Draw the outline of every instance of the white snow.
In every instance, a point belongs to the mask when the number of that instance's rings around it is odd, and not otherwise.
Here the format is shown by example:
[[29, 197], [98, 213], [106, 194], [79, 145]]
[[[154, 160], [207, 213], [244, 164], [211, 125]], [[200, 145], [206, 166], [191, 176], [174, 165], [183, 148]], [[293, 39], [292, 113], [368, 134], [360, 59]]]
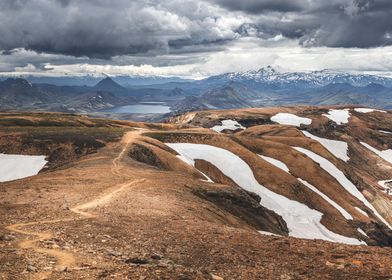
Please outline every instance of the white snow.
[[361, 228], [357, 228], [357, 231], [361, 234], [367, 237], [369, 237]]
[[392, 179], [388, 179], [390, 180], [383, 180], [378, 182], [379, 185], [384, 188], [384, 192], [389, 195], [392, 195]]
[[0, 154], [0, 182], [10, 181], [27, 177], [37, 175], [40, 170], [46, 165], [47, 161], [45, 160], [45, 156], [40, 156], [18, 155]]
[[312, 120], [308, 118], [300, 117], [290, 113], [279, 113], [271, 117], [271, 120], [274, 122], [285, 125], [289, 125], [298, 126], [298, 128], [301, 124], [310, 125], [312, 122]]
[[243, 129], [241, 130], [247, 129], [236, 121], [234, 120], [222, 120], [221, 123], [221, 125], [218, 125], [211, 128], [211, 129], [215, 131], [220, 132], [226, 129], [227, 130], [234, 130]]
[[287, 165], [281, 161], [273, 158], [261, 155], [259, 155], [261, 158], [275, 166], [284, 171], [288, 173], [289, 173], [289, 169]]
[[379, 110], [370, 108], [355, 108], [354, 111], [362, 113], [367, 113], [376, 112], [374, 111], [378, 112], [387, 113], [387, 112], [383, 110]]
[[261, 205], [273, 211], [282, 217], [288, 225], [290, 236], [308, 239], [321, 239], [333, 242], [337, 242], [356, 245], [366, 244], [354, 238], [350, 238], [334, 233], [321, 224], [322, 213], [318, 211], [314, 210], [303, 204], [273, 192], [267, 188], [259, 184], [248, 164], [239, 157], [231, 152], [221, 148], [203, 144], [177, 143], [168, 143], [167, 145], [186, 158], [206, 160], [217, 167], [221, 172], [230, 178], [237, 184], [244, 189], [260, 195], [261, 199]]
[[[194, 159], [187, 157], [183, 155], [177, 155], [177, 158], [181, 159], [183, 161], [192, 166], [195, 166], [195, 162]], [[208, 176], [199, 170], [198, 171], [206, 178], [205, 180], [201, 179], [203, 181], [207, 182], [214, 183]]]
[[193, 159], [183, 155], [177, 155], [177, 157], [188, 164], [192, 166], [195, 166], [195, 161]]
[[346, 162], [350, 159], [347, 154], [348, 152], [348, 145], [347, 143], [343, 141], [333, 140], [318, 137], [312, 134], [307, 131], [302, 131], [303, 134], [308, 137], [316, 141], [317, 141], [336, 157], [341, 159]]
[[272, 236], [280, 236], [280, 235], [265, 231], [258, 231], [260, 234]]
[[364, 142], [361, 142], [361, 144], [380, 157], [392, 164], [392, 149], [388, 149], [388, 150], [381, 151], [375, 148]]
[[388, 131], [380, 130], [378, 131], [386, 134], [392, 134], [392, 132]]
[[355, 209], [363, 215], [367, 217], [368, 217], [368, 214], [360, 208], [358, 207], [354, 207]]
[[[314, 192], [321, 196], [321, 197], [338, 210], [343, 216], [345, 218], [349, 220], [352, 220], [352, 216], [344, 209], [326, 195], [317, 189], [317, 188], [306, 181], [300, 178], [296, 178]], [[272, 164], [286, 172], [290, 174], [289, 168], [288, 168], [286, 164], [276, 159], [260, 155], [259, 156], [261, 157]]]
[[203, 180], [202, 178], [202, 181], [212, 183], [213, 183], [215, 182], [211, 179], [204, 173], [200, 171], [199, 172], [207, 179]]
[[325, 116], [339, 125], [348, 123], [348, 121], [350, 117], [350, 113], [348, 109], [333, 109], [329, 110], [328, 114], [323, 114], [323, 116]]
[[299, 147], [293, 147], [298, 151], [306, 155], [314, 161], [318, 163], [320, 166], [322, 168], [338, 181], [344, 189], [346, 189], [349, 193], [363, 202], [365, 206], [372, 210], [377, 217], [390, 228], [392, 228], [389, 224], [377, 211], [370, 202], [368, 202], [361, 192], [357, 189], [355, 185], [345, 176], [343, 172], [339, 170], [336, 166], [326, 159], [316, 154], [309, 150]]
[[392, 187], [392, 179], [388, 179], [390, 180], [383, 180], [378, 182], [378, 184], [384, 188], [385, 189], [390, 189], [390, 187], [386, 184], [390, 184]]
[[332, 200], [326, 195], [320, 191], [314, 186], [312, 185], [308, 182], [300, 178], [297, 179], [310, 189], [319, 195], [331, 205], [339, 211], [343, 216], [345, 218], [348, 220], [352, 220], [353, 219], [351, 215], [344, 209], [334, 201]]

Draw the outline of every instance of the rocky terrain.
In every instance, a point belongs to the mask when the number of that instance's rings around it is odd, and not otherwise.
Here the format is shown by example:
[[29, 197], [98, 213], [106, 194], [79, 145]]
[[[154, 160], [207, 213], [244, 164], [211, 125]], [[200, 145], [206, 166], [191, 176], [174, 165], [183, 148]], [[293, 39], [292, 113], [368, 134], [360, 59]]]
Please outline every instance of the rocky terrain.
[[171, 118], [164, 125], [88, 118], [75, 115], [40, 113], [0, 113], [0, 152], [6, 154], [45, 155], [49, 163], [37, 176], [0, 183], [0, 279], [318, 279], [389, 279], [392, 274], [392, 197], [390, 193], [392, 174], [392, 112], [351, 107], [303, 107], [271, 108], [191, 112]]

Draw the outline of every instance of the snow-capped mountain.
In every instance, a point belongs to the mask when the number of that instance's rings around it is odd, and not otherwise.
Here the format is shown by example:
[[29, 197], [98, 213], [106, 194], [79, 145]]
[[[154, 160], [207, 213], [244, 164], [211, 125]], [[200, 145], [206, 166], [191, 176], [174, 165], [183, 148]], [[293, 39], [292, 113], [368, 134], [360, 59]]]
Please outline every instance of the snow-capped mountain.
[[392, 87], [392, 79], [390, 78], [379, 76], [363, 74], [354, 74], [331, 71], [332, 70], [325, 70], [309, 72], [290, 72], [282, 73], [277, 71], [270, 66], [268, 66], [255, 71], [255, 70], [243, 72], [233, 72], [215, 76], [209, 78], [206, 80], [210, 82], [217, 81], [231, 81], [240, 82], [250, 86], [261, 86], [259, 85], [270, 86], [285, 87], [290, 86], [307, 88], [322, 87], [332, 83], [345, 83], [353, 85], [351, 86], [362, 87], [371, 84], [377, 84], [389, 87]]

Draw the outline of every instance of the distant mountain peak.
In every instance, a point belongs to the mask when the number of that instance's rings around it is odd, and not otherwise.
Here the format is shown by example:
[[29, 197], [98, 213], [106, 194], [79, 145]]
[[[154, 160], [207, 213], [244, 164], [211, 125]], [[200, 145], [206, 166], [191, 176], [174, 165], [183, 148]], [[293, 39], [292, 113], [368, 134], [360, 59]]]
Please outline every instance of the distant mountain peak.
[[107, 76], [96, 84], [96, 87], [102, 85], [110, 85], [108, 84], [114, 85], [118, 85], [113, 79], [108, 76]]
[[4, 82], [5, 84], [14, 86], [27, 87], [31, 88], [32, 86], [32, 84], [28, 81], [22, 78], [7, 78]]
[[107, 77], [98, 82], [95, 86], [95, 89], [112, 91], [115, 90], [124, 90], [124, 88], [113, 80], [113, 79], [107, 76]]
[[254, 70], [243, 72], [233, 72], [211, 77], [207, 79], [214, 80], [233, 81], [246, 84], [275, 86], [282, 87], [286, 87], [290, 86], [304, 88], [322, 87], [332, 83], [347, 83], [357, 87], [362, 87], [371, 84], [378, 84], [385, 87], [392, 87], [392, 79], [387, 77], [365, 74], [356, 74], [340, 72], [326, 69], [322, 70], [307, 72], [279, 72], [269, 65], [258, 70]]
[[257, 73], [264, 74], [274, 74], [278, 73], [272, 66], [268, 65], [268, 66], [260, 68], [257, 72]]

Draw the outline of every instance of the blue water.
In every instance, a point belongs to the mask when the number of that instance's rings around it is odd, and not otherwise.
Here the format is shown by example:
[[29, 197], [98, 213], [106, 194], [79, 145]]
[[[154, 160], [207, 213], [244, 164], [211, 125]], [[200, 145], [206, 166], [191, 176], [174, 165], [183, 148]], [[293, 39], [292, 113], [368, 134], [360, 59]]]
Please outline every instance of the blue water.
[[168, 113], [170, 112], [170, 108], [169, 106], [154, 104], [137, 104], [135, 105], [129, 105], [117, 107], [105, 110], [105, 112], [117, 113], [128, 114], [134, 113], [135, 114], [163, 114]]

